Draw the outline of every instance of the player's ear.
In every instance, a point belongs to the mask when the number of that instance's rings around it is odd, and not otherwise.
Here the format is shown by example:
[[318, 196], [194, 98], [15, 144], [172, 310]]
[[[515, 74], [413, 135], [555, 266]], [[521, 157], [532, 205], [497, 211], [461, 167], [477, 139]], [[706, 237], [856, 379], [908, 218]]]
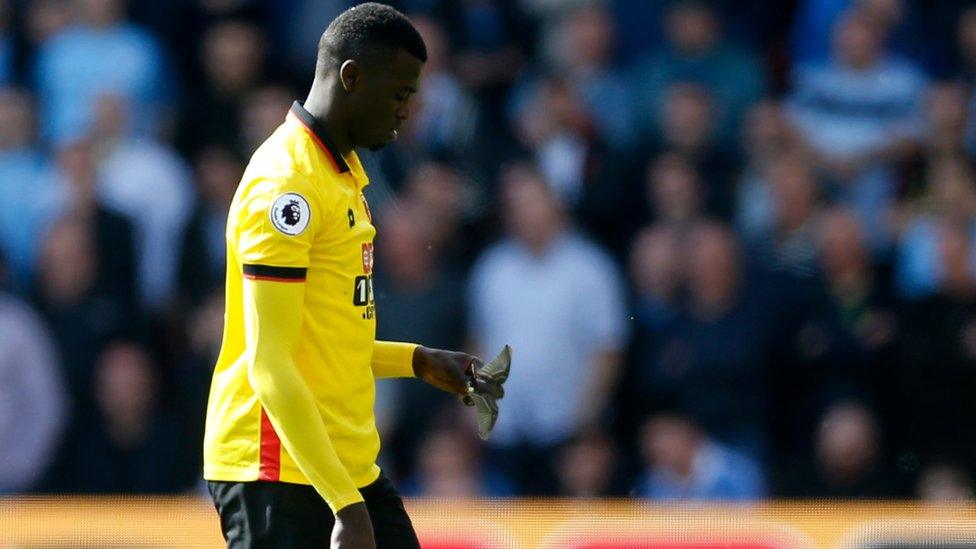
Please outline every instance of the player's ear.
[[360, 79], [360, 71], [357, 63], [353, 60], [347, 60], [342, 63], [339, 70], [340, 80], [345, 91], [349, 92], [354, 90], [358, 84]]

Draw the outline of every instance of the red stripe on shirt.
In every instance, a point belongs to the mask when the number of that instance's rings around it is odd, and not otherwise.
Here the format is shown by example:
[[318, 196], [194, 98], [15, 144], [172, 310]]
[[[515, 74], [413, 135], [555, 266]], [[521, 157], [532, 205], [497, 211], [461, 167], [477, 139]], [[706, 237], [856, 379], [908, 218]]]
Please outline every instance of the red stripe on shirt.
[[339, 165], [330, 150], [318, 137], [313, 130], [309, 127], [297, 116], [290, 112], [286, 115], [291, 117], [299, 123], [306, 132], [318, 145], [330, 160], [337, 172], [341, 172]]
[[278, 282], [295, 283], [303, 283], [307, 280], [304, 278], [286, 278], [266, 276], [252, 275], [243, 275], [245, 278], [253, 280], [272, 281]]
[[280, 478], [281, 458], [281, 444], [278, 436], [266, 413], [262, 406], [261, 413], [260, 456], [260, 464], [258, 480], [267, 481], [278, 481]]

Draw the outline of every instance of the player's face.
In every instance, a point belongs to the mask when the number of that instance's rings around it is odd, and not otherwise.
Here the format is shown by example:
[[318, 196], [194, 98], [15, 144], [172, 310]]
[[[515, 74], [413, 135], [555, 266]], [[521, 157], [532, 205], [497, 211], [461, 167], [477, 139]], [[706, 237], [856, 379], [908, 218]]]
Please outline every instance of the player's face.
[[354, 120], [352, 127], [353, 135], [356, 144], [374, 150], [379, 149], [396, 139], [398, 131], [409, 115], [409, 100], [418, 88], [423, 62], [400, 49], [393, 58], [385, 62], [379, 62], [372, 66], [364, 67], [362, 85], [356, 105]]

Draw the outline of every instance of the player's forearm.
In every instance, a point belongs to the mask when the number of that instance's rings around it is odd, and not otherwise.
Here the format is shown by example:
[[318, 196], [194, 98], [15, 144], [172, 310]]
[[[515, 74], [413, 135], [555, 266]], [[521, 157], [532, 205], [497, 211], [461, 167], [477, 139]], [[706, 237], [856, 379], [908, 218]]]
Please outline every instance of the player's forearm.
[[245, 326], [249, 364], [248, 378], [284, 447], [299, 468], [335, 512], [353, 503], [363, 501], [362, 497], [334, 449], [318, 411], [313, 394], [304, 381], [292, 357], [302, 328], [302, 318], [294, 311], [300, 311], [304, 293], [303, 284], [245, 280], [244, 284]]
[[415, 377], [414, 362], [414, 355], [418, 345], [413, 343], [382, 341], [374, 341], [371, 365], [374, 377], [378, 378]]

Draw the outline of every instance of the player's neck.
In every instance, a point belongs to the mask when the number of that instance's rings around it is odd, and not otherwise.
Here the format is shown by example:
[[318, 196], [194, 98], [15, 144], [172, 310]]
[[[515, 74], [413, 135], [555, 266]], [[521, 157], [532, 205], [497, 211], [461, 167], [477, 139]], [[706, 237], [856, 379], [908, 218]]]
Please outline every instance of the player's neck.
[[318, 122], [325, 130], [340, 154], [345, 155], [353, 150], [354, 146], [339, 109], [335, 105], [334, 96], [326, 90], [322, 89], [319, 83], [315, 81], [304, 103], [304, 107]]

